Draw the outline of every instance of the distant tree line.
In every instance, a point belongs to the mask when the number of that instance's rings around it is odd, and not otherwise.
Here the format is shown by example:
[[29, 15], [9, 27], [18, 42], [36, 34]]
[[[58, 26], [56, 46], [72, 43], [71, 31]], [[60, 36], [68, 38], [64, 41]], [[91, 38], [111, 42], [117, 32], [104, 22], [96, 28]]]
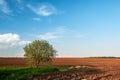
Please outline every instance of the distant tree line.
[[94, 57], [87, 57], [90, 58], [120, 58], [120, 57], [110, 56], [98, 56]]

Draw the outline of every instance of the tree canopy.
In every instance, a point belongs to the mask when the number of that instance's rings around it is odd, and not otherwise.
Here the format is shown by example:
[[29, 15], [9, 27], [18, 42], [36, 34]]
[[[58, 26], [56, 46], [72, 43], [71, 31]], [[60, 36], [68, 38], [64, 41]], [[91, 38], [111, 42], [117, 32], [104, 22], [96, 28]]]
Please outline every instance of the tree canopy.
[[50, 44], [45, 40], [37, 40], [33, 41], [32, 43], [30, 43], [23, 48], [25, 52], [24, 56], [30, 59], [31, 59], [31, 60], [34, 65], [34, 66], [38, 67], [41, 62], [51, 62], [52, 61], [52, 57], [53, 59], [56, 55], [56, 51], [51, 44]]

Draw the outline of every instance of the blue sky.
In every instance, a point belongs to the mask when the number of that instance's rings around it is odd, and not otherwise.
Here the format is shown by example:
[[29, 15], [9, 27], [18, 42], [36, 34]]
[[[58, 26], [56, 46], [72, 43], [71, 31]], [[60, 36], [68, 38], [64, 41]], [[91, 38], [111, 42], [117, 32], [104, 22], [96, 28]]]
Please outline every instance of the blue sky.
[[23, 47], [27, 44], [34, 40], [38, 39], [41, 40], [41, 39], [48, 40], [54, 47], [58, 52], [58, 57], [79, 57], [100, 56], [120, 56], [120, 21], [120, 1], [118, 0], [0, 0], [0, 57], [16, 57], [23, 56], [24, 54]]

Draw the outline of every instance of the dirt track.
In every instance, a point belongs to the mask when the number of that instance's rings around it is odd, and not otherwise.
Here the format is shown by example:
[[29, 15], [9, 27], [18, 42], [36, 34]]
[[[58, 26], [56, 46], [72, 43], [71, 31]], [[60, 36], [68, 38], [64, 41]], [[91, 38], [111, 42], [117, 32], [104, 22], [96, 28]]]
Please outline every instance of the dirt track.
[[[57, 59], [53, 59], [53, 63], [51, 64], [58, 66], [71, 66], [82, 65], [86, 65], [93, 66], [93, 68], [87, 69], [67, 71], [56, 72], [40, 75], [31, 77], [29, 80], [120, 80], [120, 59], [111, 59], [107, 58], [109, 59], [95, 58], [55, 58]], [[22, 58], [11, 58], [13, 59], [7, 58], [0, 58], [0, 66], [6, 66], [4, 65], [11, 66], [9, 65], [14, 66], [26, 66], [26, 61], [27, 63], [26, 59]]]

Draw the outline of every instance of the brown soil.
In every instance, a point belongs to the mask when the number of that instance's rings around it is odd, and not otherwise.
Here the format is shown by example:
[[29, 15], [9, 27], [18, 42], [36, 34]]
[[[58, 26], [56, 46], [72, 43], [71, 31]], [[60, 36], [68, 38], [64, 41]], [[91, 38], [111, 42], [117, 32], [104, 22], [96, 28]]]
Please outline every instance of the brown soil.
[[[98, 66], [103, 66], [101, 67], [106, 66], [110, 66], [108, 67], [116, 66], [120, 66], [120, 58], [56, 58], [54, 59], [53, 60], [52, 65], [59, 66], [70, 66], [83, 65]], [[0, 66], [27, 66], [27, 59], [25, 58], [0, 58]]]
[[76, 70], [67, 71], [55, 72], [46, 74], [33, 76], [28, 79], [29, 80], [120, 80], [120, 71], [115, 70], [114, 72], [114, 70], [108, 71], [106, 71], [98, 69], [78, 69]]
[[27, 66], [27, 59], [23, 58], [0, 58], [0, 66]]
[[[52, 64], [56, 66], [68, 66], [85, 65], [92, 66], [92, 68], [84, 69], [80, 69], [67, 71], [63, 71], [55, 72], [39, 75], [33, 76], [28, 79], [29, 80], [120, 80], [120, 59], [114, 58], [113, 59], [107, 58], [108, 59], [102, 58], [55, 58], [54, 60], [53, 58], [53, 62]], [[24, 66], [28, 65], [25, 63], [27, 62], [25, 58], [0, 58], [0, 66]]]

